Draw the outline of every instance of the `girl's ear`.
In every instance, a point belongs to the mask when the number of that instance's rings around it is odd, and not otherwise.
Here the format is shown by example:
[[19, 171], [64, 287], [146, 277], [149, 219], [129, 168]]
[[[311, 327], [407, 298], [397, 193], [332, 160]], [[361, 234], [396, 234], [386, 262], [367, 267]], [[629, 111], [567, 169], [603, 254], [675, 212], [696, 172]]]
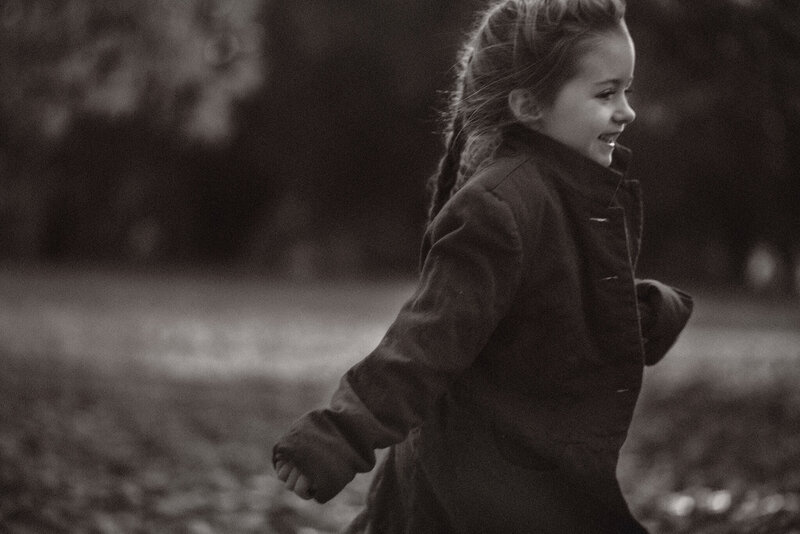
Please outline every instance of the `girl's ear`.
[[529, 127], [534, 128], [540, 119], [542, 118], [543, 112], [542, 108], [534, 96], [529, 90], [518, 88], [512, 90], [508, 96], [508, 104], [511, 111], [515, 118], [521, 123]]

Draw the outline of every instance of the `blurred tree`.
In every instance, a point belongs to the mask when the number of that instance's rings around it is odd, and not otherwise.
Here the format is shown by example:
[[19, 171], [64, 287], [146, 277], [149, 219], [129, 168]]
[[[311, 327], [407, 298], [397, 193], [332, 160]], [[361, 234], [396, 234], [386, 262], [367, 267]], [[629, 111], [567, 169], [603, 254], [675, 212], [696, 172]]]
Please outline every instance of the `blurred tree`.
[[[5, 194], [0, 213], [4, 227], [0, 239], [4, 255], [118, 257], [147, 255], [157, 251], [156, 242], [169, 235], [181, 242], [166, 246], [162, 252], [173, 255], [186, 248], [193, 220], [175, 224], [175, 213], [190, 215], [195, 201], [187, 184], [195, 179], [183, 164], [192, 142], [204, 144], [211, 157], [235, 134], [235, 105], [255, 92], [268, 77], [269, 62], [263, 51], [262, 0], [162, 0], [90, 2], [86, 0], [4, 0], [0, 8], [0, 115], [3, 128], [0, 139], [0, 186]], [[174, 203], [163, 207], [165, 198]]]
[[450, 84], [455, 52], [477, 3], [457, 0], [391, 2], [310, 0], [299, 3], [292, 0], [273, 0], [265, 17], [273, 75], [263, 94], [244, 115], [241, 144], [253, 147], [241, 150], [258, 158], [273, 195], [265, 195], [261, 216], [252, 235], [251, 258], [256, 263], [275, 261], [274, 250], [286, 250], [289, 264], [298, 256], [317, 265], [318, 270], [357, 274], [359, 269], [413, 271], [425, 212], [425, 180], [432, 171], [441, 146], [437, 138], [438, 112], [445, 103], [438, 92]]
[[[0, 256], [17, 257], [240, 261], [309, 273], [358, 273], [376, 269], [412, 272], [425, 214], [425, 181], [440, 154], [438, 110], [443, 109], [457, 51], [477, 9], [489, 0], [301, 0], [142, 0], [134, 3], [121, 0], [0, 0]], [[786, 257], [800, 250], [800, 152], [794, 149], [800, 140], [800, 4], [792, 0], [639, 0], [628, 2], [628, 21], [639, 50], [635, 102], [639, 118], [624, 140], [635, 150], [633, 174], [645, 182], [647, 224], [643, 266], [663, 268], [681, 257], [680, 273], [730, 280], [741, 272], [751, 248], [762, 241]]]
[[63, 136], [77, 115], [96, 114], [115, 119], [148, 112], [154, 121], [162, 122], [189, 136], [212, 141], [223, 139], [232, 133], [232, 109], [235, 102], [249, 95], [263, 83], [267, 70], [263, 55], [263, 28], [259, 22], [262, 0], [190, 0], [178, 2], [163, 0], [89, 2], [85, 0], [4, 0], [0, 14], [0, 111], [15, 131], [32, 131], [52, 139]]
[[[647, 184], [648, 235], [651, 239], [650, 258], [661, 256], [671, 246], [673, 257], [693, 258], [699, 263], [688, 266], [688, 272], [725, 279], [735, 276], [741, 278], [749, 250], [762, 239], [777, 245], [788, 261], [793, 249], [800, 246], [800, 174], [795, 147], [800, 143], [800, 97], [795, 89], [800, 85], [800, 3], [783, 0], [656, 0], [629, 4], [629, 19], [638, 47], [637, 91], [639, 119], [629, 142], [636, 149], [640, 175]], [[687, 247], [696, 253], [685, 255]]]

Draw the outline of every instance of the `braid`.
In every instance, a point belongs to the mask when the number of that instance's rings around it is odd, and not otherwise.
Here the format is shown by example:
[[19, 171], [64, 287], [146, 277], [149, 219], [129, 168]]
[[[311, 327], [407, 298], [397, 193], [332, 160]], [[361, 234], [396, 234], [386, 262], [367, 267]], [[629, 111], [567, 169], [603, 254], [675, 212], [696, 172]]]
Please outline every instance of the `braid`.
[[460, 113], [456, 113], [449, 129], [447, 148], [439, 163], [437, 173], [432, 176], [429, 181], [429, 189], [431, 193], [431, 204], [429, 209], [428, 218], [429, 223], [433, 220], [449, 198], [457, 178], [464, 146], [463, 121]]

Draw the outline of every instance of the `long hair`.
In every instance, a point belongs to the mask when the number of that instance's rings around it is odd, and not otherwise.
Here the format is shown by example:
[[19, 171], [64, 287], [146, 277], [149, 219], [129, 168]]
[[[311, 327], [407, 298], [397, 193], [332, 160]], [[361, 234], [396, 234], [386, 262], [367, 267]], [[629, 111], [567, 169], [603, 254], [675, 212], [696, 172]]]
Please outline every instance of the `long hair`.
[[436, 172], [429, 180], [431, 200], [427, 221], [432, 221], [450, 197], [492, 153], [510, 126], [517, 123], [508, 106], [508, 95], [514, 89], [525, 88], [543, 105], [551, 105], [562, 85], [576, 74], [580, 59], [596, 37], [619, 28], [625, 16], [625, 0], [502, 0], [494, 4], [484, 12], [462, 49], [457, 64], [457, 77], [445, 116], [444, 138], [445, 150]]

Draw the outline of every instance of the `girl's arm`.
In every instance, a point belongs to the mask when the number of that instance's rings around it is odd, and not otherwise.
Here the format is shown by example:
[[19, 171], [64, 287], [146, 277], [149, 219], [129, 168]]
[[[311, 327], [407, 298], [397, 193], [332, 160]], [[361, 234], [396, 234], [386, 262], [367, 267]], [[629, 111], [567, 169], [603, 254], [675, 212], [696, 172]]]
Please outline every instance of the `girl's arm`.
[[688, 321], [693, 308], [693, 299], [683, 291], [673, 288], [655, 280], [636, 280], [636, 286], [642, 322], [642, 330], [645, 341], [645, 364], [652, 365], [658, 363], [665, 355], [675, 342]]
[[346, 373], [328, 408], [311, 411], [296, 422], [274, 448], [274, 463], [287, 462], [308, 478], [317, 501], [324, 502], [336, 495], [357, 473], [369, 471], [375, 464], [374, 450], [402, 441], [413, 427], [418, 427], [451, 382], [471, 364], [508, 308], [519, 283], [522, 259], [521, 240], [510, 207], [491, 192], [474, 187], [464, 189], [449, 202], [432, 224], [423, 241], [424, 261], [418, 290], [404, 306], [376, 349]]

